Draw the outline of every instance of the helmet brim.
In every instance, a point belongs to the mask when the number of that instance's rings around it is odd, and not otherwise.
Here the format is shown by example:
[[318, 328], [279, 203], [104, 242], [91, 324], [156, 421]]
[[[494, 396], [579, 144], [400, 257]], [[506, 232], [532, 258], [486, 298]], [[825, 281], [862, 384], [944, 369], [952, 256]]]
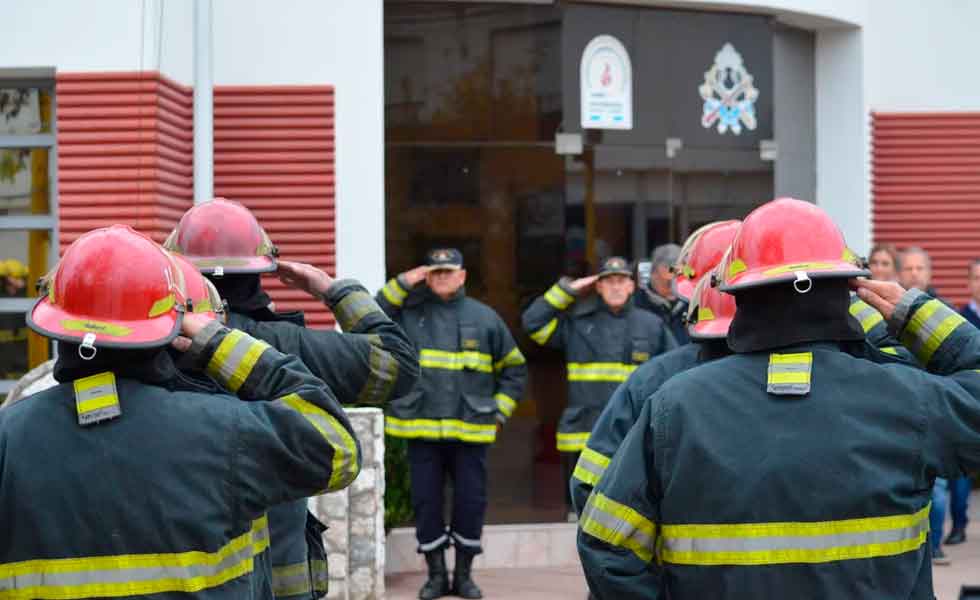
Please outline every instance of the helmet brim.
[[81, 344], [87, 334], [95, 334], [94, 347], [144, 349], [166, 346], [180, 334], [182, 315], [179, 311], [171, 311], [158, 317], [138, 321], [92, 319], [87, 317], [73, 314], [50, 302], [47, 297], [40, 297], [26, 316], [27, 324], [32, 330], [45, 337], [71, 343]]
[[809, 263], [797, 264], [744, 271], [722, 282], [718, 288], [723, 292], [732, 293], [740, 290], [782, 283], [791, 283], [797, 280], [796, 272], [804, 272], [810, 280], [839, 278], [871, 277], [870, 271], [857, 267], [853, 263], [844, 261], [821, 261]]
[[202, 274], [212, 275], [219, 267], [224, 275], [245, 274], [257, 274], [273, 272], [279, 268], [277, 262], [273, 257], [263, 256], [233, 257], [207, 257], [184, 255], [182, 256], [191, 262]]
[[732, 322], [732, 318], [717, 318], [712, 320], [699, 321], [689, 326], [688, 331], [691, 338], [696, 340], [721, 339], [727, 337], [728, 332]]

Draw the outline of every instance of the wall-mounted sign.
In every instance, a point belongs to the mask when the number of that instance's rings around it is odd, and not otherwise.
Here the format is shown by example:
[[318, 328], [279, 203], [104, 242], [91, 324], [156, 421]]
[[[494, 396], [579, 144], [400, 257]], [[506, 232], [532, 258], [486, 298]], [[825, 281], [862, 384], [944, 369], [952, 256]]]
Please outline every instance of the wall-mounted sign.
[[704, 75], [704, 83], [698, 88], [704, 103], [701, 123], [704, 128], [715, 127], [719, 134], [724, 134], [730, 129], [734, 135], [739, 135], [744, 127], [750, 130], [755, 130], [757, 125], [754, 104], [760, 92], [753, 86], [753, 77], [747, 70], [740, 55], [730, 43], [726, 43], [716, 55], [714, 63]]
[[581, 125], [583, 129], [633, 129], [632, 85], [632, 70], [629, 56], [623, 44], [611, 35], [600, 35], [591, 40], [583, 53], [580, 66], [581, 100]]

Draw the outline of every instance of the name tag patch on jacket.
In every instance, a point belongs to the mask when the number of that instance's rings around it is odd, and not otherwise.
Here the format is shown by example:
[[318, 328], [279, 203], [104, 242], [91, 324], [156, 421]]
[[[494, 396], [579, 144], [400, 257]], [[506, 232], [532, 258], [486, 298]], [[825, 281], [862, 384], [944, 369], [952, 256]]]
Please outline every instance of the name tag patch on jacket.
[[105, 372], [73, 381], [79, 426], [87, 426], [119, 417], [122, 413], [117, 393], [115, 377], [112, 372]]
[[768, 369], [767, 388], [768, 393], [778, 395], [805, 395], [810, 393], [812, 362], [812, 352], [784, 354], [771, 353]]
[[478, 339], [463, 339], [462, 342], [463, 349], [470, 350], [474, 350], [479, 349], [480, 345]]

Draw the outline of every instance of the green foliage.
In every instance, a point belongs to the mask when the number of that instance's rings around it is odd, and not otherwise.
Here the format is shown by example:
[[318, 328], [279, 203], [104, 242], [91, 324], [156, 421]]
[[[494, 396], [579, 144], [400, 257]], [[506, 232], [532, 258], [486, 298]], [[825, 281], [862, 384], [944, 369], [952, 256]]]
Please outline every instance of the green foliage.
[[385, 472], [386, 482], [384, 502], [385, 506], [385, 528], [386, 532], [393, 528], [411, 523], [413, 519], [410, 485], [410, 473], [407, 455], [407, 440], [385, 435]]

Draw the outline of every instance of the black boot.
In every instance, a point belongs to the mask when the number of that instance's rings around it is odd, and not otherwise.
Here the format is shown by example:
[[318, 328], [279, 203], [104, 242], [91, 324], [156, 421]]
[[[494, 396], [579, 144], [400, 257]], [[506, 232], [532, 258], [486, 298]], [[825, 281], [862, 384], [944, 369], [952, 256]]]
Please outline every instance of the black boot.
[[467, 599], [479, 599], [483, 597], [480, 589], [474, 582], [471, 577], [471, 566], [475, 555], [471, 553], [461, 551], [457, 548], [456, 555], [456, 559], [453, 576], [452, 589], [452, 593], [457, 596]]
[[953, 528], [943, 544], [950, 545], [955, 545], [963, 543], [966, 541], [966, 537], [965, 528], [961, 527], [957, 528]]
[[445, 561], [444, 550], [439, 550], [425, 553], [425, 557], [428, 568], [428, 578], [420, 590], [418, 597], [422, 600], [432, 600], [449, 594], [450, 588], [448, 574]]

